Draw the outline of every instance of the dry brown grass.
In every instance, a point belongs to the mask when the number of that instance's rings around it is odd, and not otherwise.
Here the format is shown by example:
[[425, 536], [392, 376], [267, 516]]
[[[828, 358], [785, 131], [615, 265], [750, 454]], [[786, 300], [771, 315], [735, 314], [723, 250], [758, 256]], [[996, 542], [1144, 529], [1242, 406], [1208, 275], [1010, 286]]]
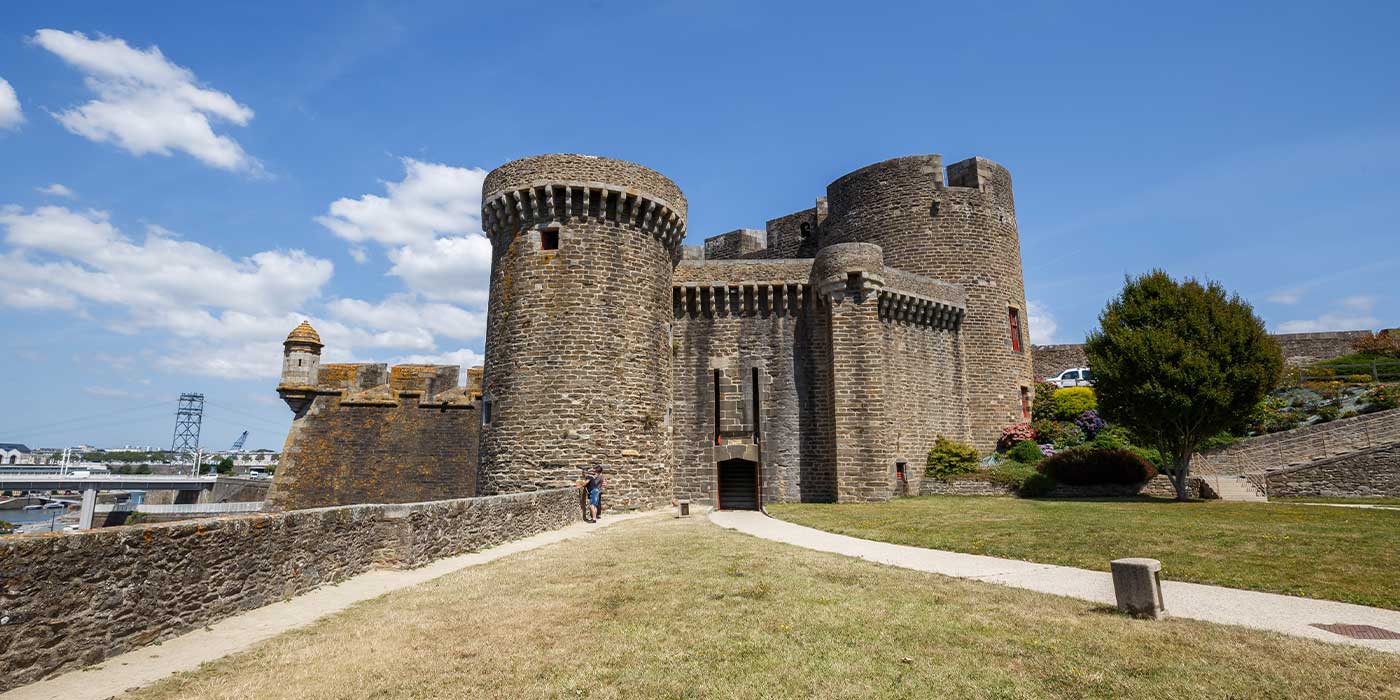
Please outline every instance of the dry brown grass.
[[1150, 622], [1127, 619], [1084, 602], [898, 569], [749, 538], [694, 519], [641, 521], [617, 525], [593, 537], [535, 550], [386, 596], [129, 696], [144, 699], [193, 698], [743, 698], [1400, 698], [1400, 656], [1191, 621]]

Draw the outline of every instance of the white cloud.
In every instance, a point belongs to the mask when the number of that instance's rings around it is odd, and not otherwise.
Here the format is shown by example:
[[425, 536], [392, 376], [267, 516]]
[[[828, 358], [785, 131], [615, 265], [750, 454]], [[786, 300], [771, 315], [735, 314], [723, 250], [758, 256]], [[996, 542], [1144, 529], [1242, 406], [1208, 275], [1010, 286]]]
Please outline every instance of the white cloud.
[[0, 210], [0, 225], [6, 229], [6, 240], [17, 249], [6, 257], [7, 273], [0, 286], [30, 289], [45, 289], [68, 298], [131, 307], [144, 315], [174, 313], [186, 308], [204, 306], [263, 314], [291, 310], [318, 293], [331, 276], [333, 264], [300, 251], [263, 251], [238, 261], [198, 243], [176, 239], [160, 227], [149, 227], [144, 242], [134, 242], [112, 225], [104, 211], [79, 212], [56, 206], [44, 206], [27, 213], [13, 206]]
[[1337, 307], [1312, 319], [1289, 320], [1279, 324], [1278, 330], [1285, 333], [1369, 329], [1379, 326], [1382, 322], [1372, 313], [1377, 300], [1373, 296], [1357, 295], [1342, 299], [1337, 303]]
[[478, 168], [462, 168], [404, 158], [405, 176], [401, 182], [384, 182], [388, 197], [368, 193], [357, 199], [341, 198], [331, 204], [327, 214], [315, 219], [338, 236], [352, 242], [374, 241], [384, 245], [423, 244], [440, 235], [480, 233], [481, 190], [486, 172]]
[[327, 214], [315, 219], [337, 236], [355, 244], [349, 252], [360, 263], [368, 259], [363, 244], [373, 242], [385, 248], [392, 264], [390, 273], [401, 278], [408, 288], [430, 299], [482, 306], [486, 301], [492, 247], [480, 228], [481, 189], [486, 172], [479, 168], [464, 168], [403, 158], [405, 175], [402, 181], [384, 183], [387, 197], [368, 193], [356, 199], [342, 198], [330, 204]]
[[54, 183], [43, 187], [36, 188], [36, 191], [46, 195], [69, 198], [76, 198], [76, 193], [65, 185], [58, 183]]
[[481, 366], [484, 362], [484, 356], [471, 349], [463, 348], [453, 351], [435, 354], [419, 354], [402, 356], [393, 359], [393, 364], [422, 364], [455, 365], [466, 367]]
[[143, 50], [131, 47], [122, 39], [100, 35], [92, 39], [79, 32], [40, 29], [31, 40], [85, 74], [85, 85], [99, 96], [85, 104], [53, 115], [68, 131], [96, 142], [110, 142], [135, 155], [156, 154], [167, 155], [180, 150], [211, 166], [232, 171], [261, 172], [261, 165], [232, 138], [215, 132], [211, 120], [220, 120], [245, 127], [255, 114], [226, 93], [202, 86], [192, 71], [169, 61], [155, 45]]
[[485, 332], [485, 316], [483, 312], [469, 311], [450, 304], [429, 302], [424, 302], [411, 295], [397, 295], [377, 304], [355, 299], [337, 299], [327, 304], [328, 311], [339, 320], [386, 332], [398, 332], [425, 331], [434, 335], [460, 340], [483, 337]]
[[24, 122], [24, 117], [17, 94], [11, 85], [4, 79], [0, 77], [0, 129], [14, 129]]
[[1031, 342], [1039, 345], [1054, 344], [1055, 340], [1054, 336], [1057, 329], [1057, 323], [1049, 308], [1037, 301], [1027, 301], [1028, 326]]
[[1270, 302], [1289, 305], [1297, 303], [1302, 300], [1306, 290], [1302, 288], [1291, 288], [1277, 291], [1267, 296], [1266, 300]]

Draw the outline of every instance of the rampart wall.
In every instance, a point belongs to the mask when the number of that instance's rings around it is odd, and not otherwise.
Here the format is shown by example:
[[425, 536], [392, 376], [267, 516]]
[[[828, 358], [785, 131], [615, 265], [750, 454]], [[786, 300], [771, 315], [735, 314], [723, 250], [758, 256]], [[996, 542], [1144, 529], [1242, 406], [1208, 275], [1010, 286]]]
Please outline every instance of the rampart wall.
[[1393, 444], [1371, 448], [1321, 460], [1308, 464], [1270, 472], [1265, 475], [1268, 497], [1353, 497], [1400, 496], [1400, 441]]
[[490, 497], [395, 505], [372, 504], [220, 518], [193, 522], [121, 527], [69, 534], [0, 537], [0, 668], [0, 692], [112, 656], [375, 568], [412, 568], [442, 557], [473, 551], [564, 526], [581, 518], [578, 490], [570, 488]]
[[[1286, 364], [1290, 366], [1305, 366], [1315, 362], [1351, 354], [1357, 341], [1373, 337], [1373, 332], [1369, 330], [1274, 334], [1273, 338], [1279, 343]], [[1032, 345], [1035, 375], [1037, 379], [1053, 376], [1066, 369], [1088, 365], [1083, 344]]]
[[1245, 439], [1222, 448], [1195, 455], [1192, 461], [1192, 470], [1198, 474], [1239, 475], [1294, 466], [1358, 451], [1400, 443], [1400, 409], [1393, 409], [1369, 414], [1301, 427], [1290, 430]]
[[295, 510], [345, 504], [415, 502], [475, 496], [477, 438], [480, 430], [480, 412], [471, 387], [457, 386], [460, 370], [457, 366], [358, 364], [321, 365], [316, 387], [281, 386], [278, 391], [295, 413], [277, 472], [267, 496], [268, 510]]

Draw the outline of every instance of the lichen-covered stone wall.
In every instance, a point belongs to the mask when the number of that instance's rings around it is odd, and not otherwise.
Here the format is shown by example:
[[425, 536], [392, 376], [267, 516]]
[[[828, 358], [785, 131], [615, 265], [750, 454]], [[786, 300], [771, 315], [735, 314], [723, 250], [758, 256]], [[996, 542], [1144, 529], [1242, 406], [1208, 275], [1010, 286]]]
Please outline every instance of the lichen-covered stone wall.
[[361, 505], [209, 519], [199, 521], [110, 528], [69, 534], [0, 537], [0, 692], [100, 660], [372, 569], [415, 567], [440, 557], [474, 551], [560, 527], [581, 519], [578, 491], [572, 488], [491, 497], [396, 505]]
[[269, 510], [295, 510], [345, 504], [413, 502], [475, 496], [476, 444], [480, 418], [479, 410], [469, 403], [447, 404], [423, 404], [424, 396], [391, 394], [386, 401], [357, 403], [342, 393], [318, 393], [298, 406], [267, 501]]
[[1301, 466], [1270, 472], [1265, 475], [1269, 497], [1351, 497], [1400, 496], [1400, 443], [1367, 449]]
[[1194, 455], [1191, 468], [1196, 474], [1239, 475], [1301, 465], [1313, 461], [1400, 442], [1400, 408], [1374, 413], [1305, 426], [1286, 431], [1248, 438], [1224, 447]]

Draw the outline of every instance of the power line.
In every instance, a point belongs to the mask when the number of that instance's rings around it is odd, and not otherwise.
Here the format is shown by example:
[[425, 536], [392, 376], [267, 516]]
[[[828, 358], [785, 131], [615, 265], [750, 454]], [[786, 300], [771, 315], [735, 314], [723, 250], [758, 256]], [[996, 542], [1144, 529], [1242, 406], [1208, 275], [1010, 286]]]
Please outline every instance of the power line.
[[167, 410], [168, 404], [165, 400], [161, 402], [140, 406], [119, 409], [102, 413], [43, 422], [17, 428], [7, 427], [3, 430], [19, 433], [31, 431], [35, 429], [94, 419], [104, 419], [109, 417], [133, 412], [160, 409]]

